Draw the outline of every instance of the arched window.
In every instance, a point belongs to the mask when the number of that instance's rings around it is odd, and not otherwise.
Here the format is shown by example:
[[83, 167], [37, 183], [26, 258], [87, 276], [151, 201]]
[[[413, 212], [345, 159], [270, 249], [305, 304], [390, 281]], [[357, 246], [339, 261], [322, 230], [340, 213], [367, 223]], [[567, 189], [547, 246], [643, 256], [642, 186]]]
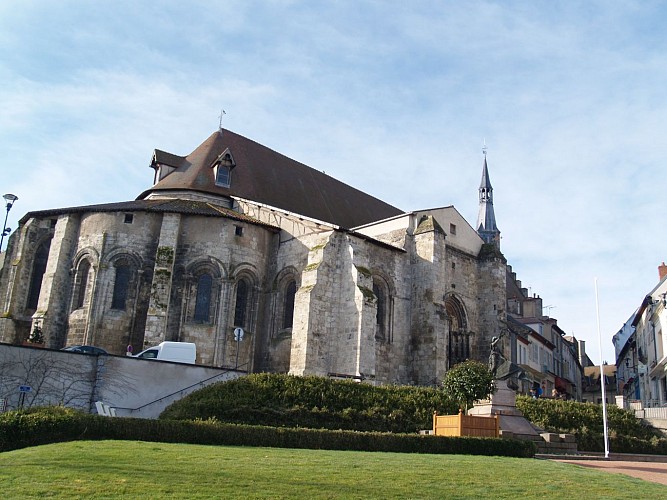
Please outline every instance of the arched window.
[[377, 282], [373, 282], [373, 293], [375, 294], [377, 302], [376, 326], [375, 337], [376, 340], [385, 340], [386, 336], [385, 323], [386, 297], [383, 289]]
[[247, 328], [246, 320], [248, 304], [249, 288], [247, 281], [244, 279], [240, 279], [237, 284], [236, 289], [236, 298], [234, 320], [234, 326], [238, 327]]
[[43, 276], [47, 266], [50, 241], [41, 243], [36, 252], [33, 263], [32, 271], [29, 290], [27, 301], [26, 308], [30, 310], [36, 310], [38, 305], [39, 297], [41, 289]]
[[287, 284], [285, 291], [284, 300], [283, 320], [282, 329], [293, 328], [294, 311], [296, 291], [297, 291], [296, 281], [292, 280]]
[[470, 342], [471, 332], [467, 331], [467, 323], [465, 311], [461, 302], [455, 297], [451, 295], [445, 298], [445, 306], [449, 323], [449, 367], [451, 368], [457, 364], [470, 359], [471, 351], [471, 347]]
[[88, 285], [89, 276], [90, 268], [90, 264], [87, 259], [83, 259], [80, 263], [76, 278], [78, 289], [76, 294], [75, 309], [83, 307], [85, 301]]
[[376, 298], [376, 305], [377, 309], [375, 327], [375, 341], [391, 343], [391, 292], [390, 287], [385, 279], [380, 276], [373, 276], [373, 292]]
[[194, 314], [193, 318], [195, 322], [208, 323], [210, 322], [210, 310], [212, 290], [213, 279], [210, 274], [203, 274], [198, 277], [197, 284], [196, 297]]
[[125, 310], [131, 274], [131, 269], [129, 265], [122, 260], [115, 265], [115, 279], [112, 300], [111, 309], [121, 310]]

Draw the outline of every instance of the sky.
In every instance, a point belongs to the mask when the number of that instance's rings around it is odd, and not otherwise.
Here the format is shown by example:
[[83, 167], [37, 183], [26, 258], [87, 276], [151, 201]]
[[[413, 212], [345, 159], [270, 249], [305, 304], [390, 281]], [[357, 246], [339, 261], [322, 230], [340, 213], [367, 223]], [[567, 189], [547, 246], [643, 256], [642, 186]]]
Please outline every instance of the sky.
[[0, 191], [18, 196], [6, 224], [12, 228], [29, 211], [131, 200], [152, 185], [151, 155], [155, 148], [186, 156], [211, 134], [221, 125], [407, 211], [454, 205], [472, 226], [476, 224], [484, 144], [493, 188], [496, 219], [502, 234], [501, 250], [530, 294], [542, 296], [545, 310], [567, 334], [586, 341], [586, 351], [594, 362], [616, 360], [611, 339], [658, 282], [658, 267], [667, 257], [667, 233], [664, 229], [664, 160], [667, 150], [667, 38], [664, 34], [667, 6], [658, 1], [451, 1], [289, 0], [149, 1], [1, 0], [0, 17]]

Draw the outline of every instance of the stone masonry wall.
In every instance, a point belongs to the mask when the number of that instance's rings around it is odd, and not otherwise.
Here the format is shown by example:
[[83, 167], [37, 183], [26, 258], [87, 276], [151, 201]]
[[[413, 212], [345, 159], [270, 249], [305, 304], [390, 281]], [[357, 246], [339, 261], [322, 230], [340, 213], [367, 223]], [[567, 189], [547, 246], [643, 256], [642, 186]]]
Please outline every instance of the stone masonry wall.
[[447, 360], [446, 350], [448, 345], [446, 337], [447, 333], [446, 315], [444, 305], [445, 287], [447, 274], [446, 267], [446, 246], [444, 234], [436, 229], [415, 234], [414, 239], [415, 248], [413, 278], [411, 341], [413, 351], [412, 372], [413, 382], [420, 385], [432, 385], [437, 383], [439, 374], [444, 373], [445, 367], [438, 367]]
[[181, 218], [181, 214], [163, 214], [158, 245], [154, 261], [155, 261], [144, 337], [144, 347], [158, 344], [165, 339], [167, 327], [167, 317], [170, 300], [176, 249], [178, 245], [178, 240]]
[[46, 270], [43, 277], [37, 309], [33, 316], [33, 328], [41, 327], [47, 346], [54, 348], [58, 348], [66, 343], [67, 327], [67, 309], [69, 305], [71, 294], [71, 276], [70, 272], [72, 255], [77, 242], [80, 220], [78, 215], [63, 215], [58, 218], [50, 248]]
[[5, 255], [1, 285], [3, 305], [0, 321], [1, 341], [11, 343], [21, 343], [27, 339], [32, 325], [32, 315], [34, 311], [27, 310], [26, 304], [30, 286], [31, 273], [36, 250], [44, 242], [49, 243], [52, 237], [55, 223], [48, 219], [29, 219], [11, 235]]

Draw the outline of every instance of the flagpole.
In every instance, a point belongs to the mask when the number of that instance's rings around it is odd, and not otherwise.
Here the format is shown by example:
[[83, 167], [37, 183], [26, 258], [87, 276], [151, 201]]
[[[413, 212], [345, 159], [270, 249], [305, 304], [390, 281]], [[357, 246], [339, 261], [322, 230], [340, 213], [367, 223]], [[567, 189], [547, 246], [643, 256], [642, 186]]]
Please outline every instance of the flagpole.
[[609, 459], [609, 451], [608, 428], [607, 423], [606, 400], [605, 380], [603, 360], [601, 332], [600, 326], [599, 303], [598, 295], [597, 278], [594, 281], [595, 287], [596, 309], [597, 323], [598, 337], [600, 356], [600, 376], [602, 400], [603, 416], [604, 439], [605, 449], [605, 458]]

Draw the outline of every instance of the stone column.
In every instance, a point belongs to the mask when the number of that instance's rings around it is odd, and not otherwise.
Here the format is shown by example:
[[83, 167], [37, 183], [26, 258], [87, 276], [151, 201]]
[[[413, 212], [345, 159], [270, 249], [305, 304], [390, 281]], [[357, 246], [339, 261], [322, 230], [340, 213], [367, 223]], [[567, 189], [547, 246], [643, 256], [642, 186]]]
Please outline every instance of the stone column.
[[144, 346], [155, 345], [165, 340], [168, 312], [170, 305], [171, 288], [173, 283], [173, 271], [176, 251], [178, 247], [178, 243], [181, 215], [165, 213], [163, 217], [155, 261], [144, 339]]
[[339, 299], [334, 292], [338, 288], [334, 285], [336, 266], [336, 233], [324, 233], [311, 248], [309, 252], [307, 264], [301, 275], [301, 282], [295, 297], [294, 320], [292, 332], [289, 373], [295, 375], [317, 375], [326, 376], [329, 371], [326, 355], [330, 346], [326, 341], [335, 329], [332, 313], [335, 309]]
[[78, 215], [69, 214], [60, 216], [57, 221], [49, 251], [47, 266], [42, 281], [37, 309], [33, 315], [31, 331], [36, 327], [40, 327], [44, 336], [46, 345], [51, 348], [60, 348], [65, 344], [67, 327], [67, 313], [70, 302], [71, 288], [71, 276], [70, 272], [73, 250], [77, 244], [80, 219]]

